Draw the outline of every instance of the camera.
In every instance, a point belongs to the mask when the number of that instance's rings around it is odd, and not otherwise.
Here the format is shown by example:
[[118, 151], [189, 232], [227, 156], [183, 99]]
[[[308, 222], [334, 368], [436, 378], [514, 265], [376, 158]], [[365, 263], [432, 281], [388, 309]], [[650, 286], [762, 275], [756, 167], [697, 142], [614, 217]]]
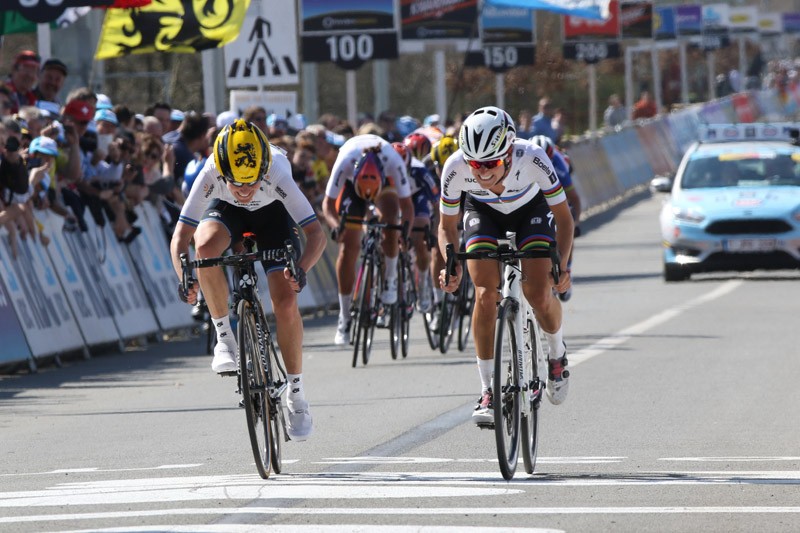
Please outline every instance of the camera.
[[15, 152], [19, 150], [20, 146], [20, 140], [13, 136], [9, 136], [6, 141], [4, 147], [7, 152]]

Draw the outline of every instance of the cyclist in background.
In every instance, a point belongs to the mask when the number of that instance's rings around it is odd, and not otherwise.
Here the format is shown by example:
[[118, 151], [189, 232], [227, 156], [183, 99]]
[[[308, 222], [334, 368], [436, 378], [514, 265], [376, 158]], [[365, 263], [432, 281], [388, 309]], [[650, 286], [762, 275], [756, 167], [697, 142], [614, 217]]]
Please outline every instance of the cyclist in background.
[[[571, 164], [565, 155], [553, 141], [549, 137], [542, 135], [536, 135], [529, 140], [543, 149], [550, 159], [565, 192], [575, 226], [574, 233], [575, 238], [580, 237], [580, 227], [581, 201], [573, 181]], [[564, 302], [568, 301], [571, 297], [572, 293], [572, 286], [565, 293], [559, 293], [559, 298]], [[570, 252], [567, 266], [571, 271], [572, 261], [572, 252]]]
[[[188, 252], [189, 244], [193, 237], [198, 258], [220, 257], [229, 247], [240, 249], [244, 232], [255, 232], [258, 249], [283, 248], [286, 240], [292, 240], [299, 251], [298, 225], [303, 229], [307, 245], [297, 261], [297, 278], [291, 277], [281, 261], [263, 261], [276, 323], [277, 339], [290, 383], [287, 401], [289, 413], [287, 430], [293, 440], [304, 441], [312, 434], [313, 422], [305, 396], [302, 377], [302, 351], [303, 325], [297, 302], [297, 294], [306, 284], [306, 272], [313, 267], [321, 256], [325, 246], [325, 235], [313, 209], [293, 180], [289, 161], [280, 149], [271, 146], [263, 132], [251, 123], [240, 119], [222, 129], [215, 140], [213, 157], [207, 159], [182, 209], [171, 241], [171, 255], [174, 268], [180, 279], [182, 272], [179, 254]], [[228, 305], [228, 282], [221, 267], [197, 269], [199, 288], [195, 285], [185, 294], [179, 282], [179, 292], [182, 300], [194, 305], [197, 299], [197, 291], [201, 287], [218, 336], [211, 368], [216, 372], [236, 371], [237, 365], [237, 344], [230, 325]]]
[[[429, 228], [431, 224], [432, 206], [439, 202], [439, 187], [437, 181], [418, 158], [412, 155], [411, 150], [403, 143], [396, 142], [391, 145], [405, 162], [408, 173], [414, 211], [414, 217], [413, 228], [418, 229]], [[420, 287], [418, 305], [420, 312], [429, 312], [433, 304], [431, 297], [431, 291], [423, 290], [431, 286], [432, 280], [430, 268], [431, 262], [431, 255], [423, 232], [417, 231], [411, 233], [411, 243], [415, 251]]]
[[[356, 273], [356, 265], [361, 247], [362, 224], [350, 222], [345, 224], [340, 235], [337, 230], [342, 217], [363, 219], [367, 215], [372, 204], [377, 208], [379, 221], [388, 224], [396, 224], [401, 220], [411, 227], [414, 213], [408, 177], [405, 163], [389, 143], [377, 135], [365, 134], [350, 138], [340, 149], [327, 184], [323, 207], [325, 220], [331, 228], [334, 239], [340, 244], [336, 265], [340, 309], [337, 330], [334, 340], [335, 345], [349, 345], [349, 313]], [[395, 304], [398, 296], [397, 279], [397, 264], [399, 252], [399, 232], [395, 230], [386, 230], [383, 235], [382, 248], [385, 259], [385, 284], [380, 298], [385, 305]]]
[[[562, 186], [549, 159], [541, 148], [527, 141], [515, 138], [515, 128], [510, 116], [500, 108], [490, 106], [478, 109], [464, 120], [459, 137], [459, 150], [444, 164], [440, 207], [439, 246], [444, 255], [448, 243], [459, 248], [458, 225], [462, 193], [467, 193], [464, 205], [464, 227], [467, 252], [497, 249], [499, 239], [504, 239], [507, 232], [514, 232], [517, 249], [536, 251], [537, 258], [521, 260], [523, 293], [531, 305], [544, 332], [550, 349], [546, 393], [552, 403], [559, 404], [565, 400], [568, 389], [566, 346], [563, 340], [561, 302], [554, 296], [549, 248], [555, 239], [561, 256], [561, 275], [556, 290], [564, 293], [571, 283], [566, 263], [572, 246], [573, 222]], [[499, 267], [491, 261], [467, 260], [467, 267], [477, 291], [472, 325], [481, 385], [481, 395], [472, 419], [480, 425], [494, 422], [490, 388], [493, 368], [493, 341], [501, 281]], [[462, 273], [458, 263], [455, 274], [446, 286], [444, 269], [439, 275], [444, 291], [454, 292], [458, 287]]]
[[[456, 139], [450, 136], [445, 136], [431, 146], [431, 150], [424, 162], [436, 173], [437, 180], [441, 185], [442, 169], [447, 159], [458, 150], [458, 145]], [[437, 245], [432, 254], [431, 263], [432, 272], [435, 278], [438, 278], [438, 273], [445, 267], [445, 260]], [[434, 279], [434, 289], [433, 294], [435, 307], [440, 304], [442, 296], [442, 290], [439, 285], [438, 279]], [[434, 227], [438, 227], [439, 221], [439, 201], [436, 202], [432, 219]], [[431, 329], [435, 331], [438, 327], [439, 314], [437, 312], [432, 318]], [[436, 240], [435, 232], [432, 236], [435, 244]]]

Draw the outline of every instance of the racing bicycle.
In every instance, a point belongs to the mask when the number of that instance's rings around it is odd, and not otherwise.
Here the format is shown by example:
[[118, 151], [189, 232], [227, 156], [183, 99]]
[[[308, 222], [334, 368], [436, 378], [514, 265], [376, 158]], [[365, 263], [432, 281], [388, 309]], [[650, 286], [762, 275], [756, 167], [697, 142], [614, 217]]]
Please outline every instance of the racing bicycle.
[[182, 281], [185, 292], [195, 282], [191, 269], [218, 266], [230, 266], [233, 271], [233, 308], [238, 319], [237, 334], [239, 367], [237, 371], [220, 374], [238, 377], [238, 393], [243, 396], [241, 404], [245, 409], [251, 445], [257, 469], [262, 478], [267, 479], [271, 470], [278, 475], [282, 469], [281, 442], [290, 440], [286, 428], [286, 423], [282, 397], [288, 386], [287, 374], [278, 352], [258, 294], [255, 263], [268, 260], [283, 261], [292, 276], [296, 278], [295, 249], [291, 241], [286, 241], [284, 248], [255, 251], [255, 234], [245, 233], [243, 237], [244, 252], [240, 254], [189, 261], [187, 254], [181, 254], [180, 258], [183, 272]]
[[[492, 401], [494, 416], [494, 428], [500, 472], [507, 481], [515, 475], [521, 445], [525, 469], [528, 474], [533, 474], [537, 455], [539, 410], [547, 379], [548, 345], [544, 340], [541, 328], [521, 289], [522, 273], [520, 260], [539, 256], [539, 250], [520, 251], [515, 249], [510, 240], [500, 244], [496, 250], [486, 250], [474, 252], [455, 252], [452, 244], [447, 244], [445, 284], [449, 281], [449, 275], [455, 275], [456, 260], [473, 259], [483, 260], [490, 259], [498, 261], [504, 265], [501, 294], [495, 330], [494, 351], [494, 369], [492, 385]], [[550, 248], [553, 281], [558, 284], [560, 262], [553, 242]]]

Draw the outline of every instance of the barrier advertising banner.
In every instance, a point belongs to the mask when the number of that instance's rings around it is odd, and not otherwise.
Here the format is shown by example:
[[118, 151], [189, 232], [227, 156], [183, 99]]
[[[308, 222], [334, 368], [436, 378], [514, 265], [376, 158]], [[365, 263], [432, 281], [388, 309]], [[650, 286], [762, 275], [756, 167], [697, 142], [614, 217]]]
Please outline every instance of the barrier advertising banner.
[[168, 245], [159, 214], [150, 203], [146, 202], [136, 208], [139, 219], [138, 223], [143, 232], [127, 247], [135, 268], [144, 284], [144, 291], [156, 316], [159, 327], [164, 330], [188, 327], [194, 324], [191, 314], [191, 307], [179, 300], [177, 291], [178, 277], [173, 268]]
[[680, 5], [675, 7], [676, 30], [677, 36], [687, 36], [700, 35], [702, 31], [702, 5]]
[[676, 23], [675, 10], [674, 6], [654, 6], [653, 27], [653, 35], [656, 40], [670, 40], [676, 38]]
[[[6, 276], [7, 269], [4, 261], [0, 267], [1, 274], [0, 279], [0, 338], [2, 342], [0, 346], [0, 364], [25, 361], [31, 357], [31, 352], [26, 341], [24, 332], [16, 314], [9, 291], [6, 289], [4, 281], [10, 284], [13, 289], [17, 291], [17, 281], [13, 275]], [[5, 231], [0, 229], [0, 240], [5, 241], [6, 237]], [[2, 254], [0, 254], [0, 261], [2, 261]]]
[[653, 38], [653, 6], [652, 2], [628, 1], [623, 1], [620, 5], [620, 13], [621, 39], [649, 39]]
[[[74, 314], [78, 319], [78, 325], [86, 345], [90, 346], [115, 342], [120, 340], [116, 326], [104, 297], [100, 295], [96, 276], [97, 272], [92, 265], [96, 256], [87, 254], [87, 249], [81, 242], [81, 237], [75, 232], [65, 231], [62, 217], [46, 212], [41, 218], [51, 242], [47, 249], [67, 300]], [[73, 257], [73, 251], [78, 251], [78, 257]]]
[[2, 277], [8, 281], [9, 293], [32, 354], [37, 357], [55, 354], [83, 347], [83, 343], [74, 318], [65, 299], [51, 262], [41, 245], [30, 236], [24, 240], [17, 238], [18, 253], [16, 259], [12, 258], [10, 243], [4, 237], [0, 252], [3, 272]]

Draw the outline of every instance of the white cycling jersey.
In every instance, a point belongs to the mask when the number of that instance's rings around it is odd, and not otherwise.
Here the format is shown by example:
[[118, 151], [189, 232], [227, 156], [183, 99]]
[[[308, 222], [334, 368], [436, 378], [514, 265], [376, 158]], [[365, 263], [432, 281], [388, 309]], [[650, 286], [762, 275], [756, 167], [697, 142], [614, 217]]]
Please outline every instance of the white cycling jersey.
[[326, 197], [337, 198], [346, 181], [352, 181], [354, 177], [354, 168], [366, 149], [380, 146], [380, 159], [383, 165], [384, 173], [393, 180], [399, 198], [407, 198], [411, 196], [409, 181], [404, 161], [394, 149], [389, 142], [376, 135], [367, 134], [355, 136], [344, 143], [340, 149], [332, 170], [326, 189]]
[[279, 148], [272, 146], [272, 163], [266, 176], [260, 181], [259, 189], [248, 203], [239, 202], [226, 185], [225, 180], [218, 171], [213, 157], [209, 157], [200, 171], [182, 208], [179, 221], [194, 227], [198, 225], [204, 213], [211, 201], [217, 199], [253, 212], [276, 201], [282, 202], [292, 219], [302, 227], [316, 220], [316, 214], [305, 196], [293, 179], [289, 161]]
[[508, 214], [527, 204], [541, 191], [550, 206], [566, 201], [566, 195], [551, 163], [544, 150], [530, 142], [522, 139], [515, 139], [513, 143], [513, 155], [508, 174], [502, 183], [506, 189], [499, 195], [481, 187], [472, 175], [471, 168], [464, 159], [462, 150], [458, 150], [446, 161], [442, 171], [441, 186], [441, 212], [446, 215], [458, 215], [462, 193], [468, 194], [476, 201], [484, 203], [502, 213]]

